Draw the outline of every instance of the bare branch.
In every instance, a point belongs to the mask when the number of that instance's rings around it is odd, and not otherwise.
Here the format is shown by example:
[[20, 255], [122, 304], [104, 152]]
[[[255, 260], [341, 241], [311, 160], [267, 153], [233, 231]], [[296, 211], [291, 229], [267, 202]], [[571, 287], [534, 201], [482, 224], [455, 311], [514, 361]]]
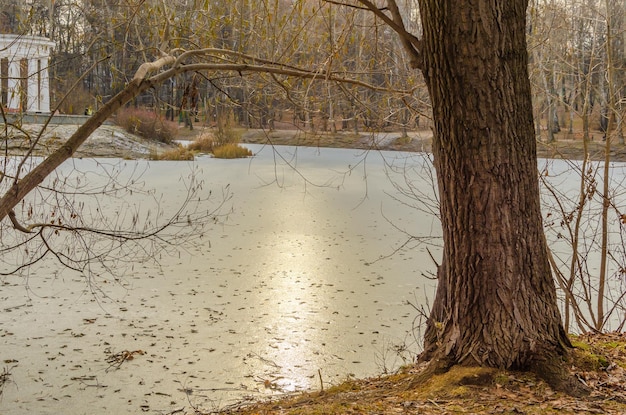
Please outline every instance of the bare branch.
[[339, 6], [356, 9], [359, 10], [369, 10], [368, 8], [353, 4], [332, 0], [323, 0], [327, 3], [332, 4]]
[[176, 58], [170, 55], [165, 55], [155, 61], [151, 62], [146, 62], [142, 64], [136, 72], [131, 82], [139, 83], [145, 79], [148, 74], [162, 68], [167, 65], [172, 64], [176, 62]]
[[[379, 8], [371, 0], [356, 0], [360, 3], [363, 4], [364, 8], [370, 11], [390, 27], [399, 35], [402, 45], [409, 56], [409, 60], [413, 68], [418, 69], [422, 69], [421, 52], [421, 41], [414, 35], [407, 31], [402, 19], [399, 9], [395, 0], [387, 0], [387, 8]], [[332, 0], [324, 0], [328, 3], [361, 9], [362, 8]], [[391, 13], [391, 17], [384, 12], [387, 10]]]
[[[16, 170], [18, 172], [13, 180], [17, 181], [19, 178], [19, 173], [24, 164], [29, 157], [35, 149], [37, 145], [43, 136], [45, 131], [52, 119], [52, 115], [46, 119], [44, 124], [37, 135], [37, 137], [30, 143], [30, 147], [26, 154], [23, 156], [22, 161]], [[55, 111], [68, 97], [71, 91], [77, 87], [84, 79], [97, 65], [111, 58], [108, 56], [93, 63], [90, 68], [86, 71], [80, 76], [78, 78], [67, 92], [58, 102]]]
[[24, 233], [31, 233], [33, 229], [29, 229], [20, 224], [17, 219], [14, 211], [12, 210], [11, 210], [8, 215], [15, 229], [16, 229]]
[[421, 55], [419, 51], [421, 50], [421, 45], [418, 39], [413, 35], [407, 32], [398, 7], [395, 0], [388, 0], [388, 7], [395, 23], [401, 30], [401, 31], [396, 30], [400, 37], [401, 42], [409, 56], [409, 60], [411, 65], [414, 69], [421, 68]]
[[99, 127], [118, 109], [140, 93], [150, 88], [154, 84], [143, 78], [151, 71], [155, 70], [170, 62], [175, 60], [171, 57], [163, 57], [154, 62], [142, 64], [131, 82], [74, 132], [67, 142], [61, 146], [30, 172], [20, 181], [14, 183], [12, 187], [0, 200], [0, 220], [4, 219], [15, 206], [31, 191], [41, 183], [54, 170], [74, 154], [76, 150], [80, 147], [95, 130]]
[[377, 91], [390, 92], [406, 95], [410, 95], [414, 90], [395, 90], [391, 88], [377, 86], [358, 80], [345, 77], [335, 72], [328, 72], [324, 70], [316, 71], [310, 71], [302, 69], [294, 69], [282, 66], [277, 67], [242, 63], [225, 64], [207, 63], [196, 63], [172, 68], [153, 77], [152, 81], [157, 84], [173, 76], [183, 72], [195, 71], [195, 72], [211, 70], [217, 71], [217, 70], [243, 73], [245, 72], [264, 73], [282, 75], [293, 77], [323, 81], [332, 81], [355, 85]]

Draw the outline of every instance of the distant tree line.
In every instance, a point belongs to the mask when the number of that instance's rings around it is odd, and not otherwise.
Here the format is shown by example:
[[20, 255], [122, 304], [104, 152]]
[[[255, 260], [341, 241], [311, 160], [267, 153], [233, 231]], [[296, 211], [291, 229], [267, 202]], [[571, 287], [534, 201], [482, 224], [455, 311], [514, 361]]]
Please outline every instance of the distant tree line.
[[[221, 49], [307, 69], [324, 61], [324, 68], [355, 75], [380, 89], [376, 90], [307, 80], [291, 80], [269, 75], [237, 76], [230, 73], [190, 74], [182, 75], [137, 98], [132, 105], [152, 108], [171, 119], [179, 118], [185, 93], [193, 83], [198, 89], [196, 113], [199, 119], [215, 125], [220, 117], [246, 127], [275, 128], [281, 124], [311, 130], [404, 130], [429, 125], [430, 109], [427, 91], [419, 73], [408, 70], [410, 66], [393, 31], [372, 13], [356, 7], [332, 7], [328, 2], [279, 0], [147, 0], [139, 5], [129, 0], [5, 0], [0, 19], [0, 33], [22, 33], [49, 37], [56, 43], [51, 66], [53, 101], [63, 113], [82, 113], [88, 107], [95, 109], [122, 89], [140, 64], [159, 55], [158, 47], [186, 49], [213, 48], [218, 56]], [[622, 140], [625, 87], [626, 43], [625, 1], [565, 0], [532, 0], [529, 7], [528, 32], [537, 135], [550, 142], [559, 131], [571, 138], [580, 138], [581, 131], [589, 138], [604, 136], [611, 116]], [[407, 28], [416, 34], [420, 32], [417, 0], [400, 2]], [[609, 50], [614, 67], [611, 80], [607, 76]], [[607, 28], [610, 20], [612, 37], [607, 47]], [[411, 90], [410, 94], [392, 94], [392, 90]], [[611, 84], [619, 86], [611, 93]], [[59, 102], [69, 92], [68, 99]]]

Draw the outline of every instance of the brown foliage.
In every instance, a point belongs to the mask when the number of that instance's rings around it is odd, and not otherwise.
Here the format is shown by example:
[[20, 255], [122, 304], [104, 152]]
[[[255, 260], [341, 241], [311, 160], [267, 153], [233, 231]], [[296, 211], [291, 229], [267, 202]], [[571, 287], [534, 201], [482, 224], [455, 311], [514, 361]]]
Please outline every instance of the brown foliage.
[[192, 151], [208, 153], [212, 152], [216, 144], [215, 140], [211, 134], [203, 134], [198, 136], [195, 140], [188, 145], [187, 148]]
[[155, 140], [160, 142], [169, 143], [173, 140], [176, 135], [178, 128], [176, 123], [166, 120], [158, 114], [150, 110], [144, 109], [140, 109], [128, 107], [118, 111], [116, 118], [116, 123], [130, 133], [136, 134], [145, 138]]

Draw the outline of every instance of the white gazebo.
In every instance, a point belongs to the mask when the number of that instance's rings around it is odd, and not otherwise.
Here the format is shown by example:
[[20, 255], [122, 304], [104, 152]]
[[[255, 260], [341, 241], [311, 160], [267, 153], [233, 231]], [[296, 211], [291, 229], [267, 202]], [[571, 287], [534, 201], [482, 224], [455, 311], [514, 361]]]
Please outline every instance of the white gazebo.
[[47, 38], [35, 36], [28, 36], [5, 34], [0, 34], [0, 92], [1, 102], [9, 112], [33, 112], [50, 113], [50, 95], [48, 70], [50, 53], [55, 44]]

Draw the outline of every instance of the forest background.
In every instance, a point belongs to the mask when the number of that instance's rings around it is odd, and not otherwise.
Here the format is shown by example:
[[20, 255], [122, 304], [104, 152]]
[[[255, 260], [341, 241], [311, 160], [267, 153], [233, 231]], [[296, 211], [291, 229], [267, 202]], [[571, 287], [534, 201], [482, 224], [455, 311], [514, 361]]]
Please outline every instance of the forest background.
[[[198, 120], [214, 125], [225, 122], [248, 128], [301, 129], [308, 131], [404, 131], [429, 127], [431, 115], [427, 91], [419, 72], [412, 70], [395, 33], [373, 14], [362, 10], [336, 7], [316, 0], [301, 1], [197, 0], [158, 1], [62, 0], [40, 1], [4, 0], [0, 21], [0, 33], [25, 34], [48, 37], [56, 43], [50, 64], [52, 107], [64, 114], [83, 114], [86, 109], [96, 110], [127, 83], [140, 65], [154, 57], [155, 51], [167, 37], [170, 47], [192, 50], [200, 47], [220, 49], [290, 66], [332, 71], [353, 75], [369, 86], [318, 82], [310, 79], [288, 79], [269, 74], [245, 75], [216, 71], [210, 74], [184, 73], [136, 98], [131, 105], [154, 111], [177, 122], [186, 95], [193, 95]], [[537, 137], [550, 143], [556, 138], [602, 140], [610, 117], [614, 117], [618, 139], [623, 142], [623, 113], [624, 63], [626, 59], [625, 3], [621, 2], [535, 0], [528, 10], [528, 35]], [[400, 2], [409, 32], [420, 33], [417, 5], [409, 0]], [[607, 33], [607, 6], [611, 17], [611, 33]], [[608, 78], [609, 58], [613, 64], [612, 76]]]

